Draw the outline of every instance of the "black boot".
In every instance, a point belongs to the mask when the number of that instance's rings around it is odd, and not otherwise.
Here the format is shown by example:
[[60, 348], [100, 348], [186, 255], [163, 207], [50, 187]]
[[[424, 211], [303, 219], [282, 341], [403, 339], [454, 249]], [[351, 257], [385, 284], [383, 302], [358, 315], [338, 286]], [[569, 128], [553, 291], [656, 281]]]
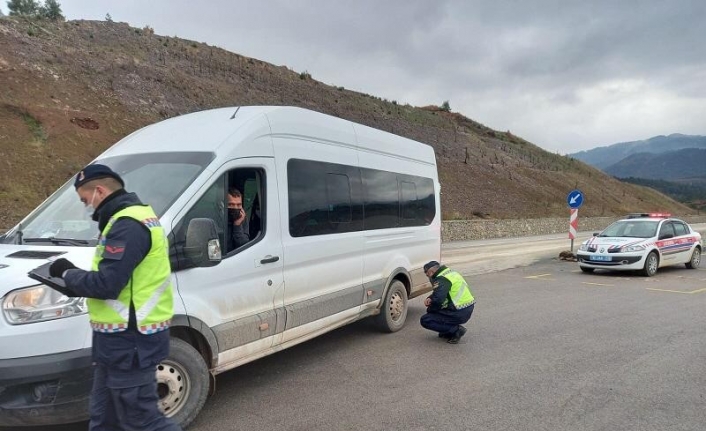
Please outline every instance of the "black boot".
[[468, 330], [466, 328], [460, 325], [459, 324], [459, 329], [449, 338], [447, 342], [450, 344], [458, 344], [460, 340], [465, 334]]

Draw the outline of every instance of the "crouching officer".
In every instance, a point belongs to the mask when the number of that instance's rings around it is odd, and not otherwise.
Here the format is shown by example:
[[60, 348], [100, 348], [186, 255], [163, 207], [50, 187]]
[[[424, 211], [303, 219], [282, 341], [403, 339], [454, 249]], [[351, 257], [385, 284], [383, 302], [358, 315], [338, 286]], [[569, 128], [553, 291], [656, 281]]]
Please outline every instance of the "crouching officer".
[[428, 312], [422, 316], [420, 322], [424, 328], [438, 332], [440, 338], [445, 338], [449, 344], [457, 344], [467, 331], [463, 324], [470, 320], [474, 307], [475, 300], [465, 280], [459, 273], [444, 266], [435, 261], [431, 261], [424, 266], [425, 273], [432, 283], [434, 291], [424, 302]]
[[90, 431], [118, 430], [181, 431], [179, 427], [159, 411], [156, 378], [156, 366], [167, 357], [169, 350], [169, 326], [173, 313], [173, 299], [166, 237], [157, 217], [151, 207], [142, 203], [135, 194], [125, 192], [123, 179], [106, 165], [92, 164], [83, 169], [75, 178], [75, 187], [81, 201], [94, 221], [98, 222], [100, 234], [90, 272], [78, 269], [67, 259], [58, 259], [50, 267], [50, 275], [63, 278], [68, 290], [77, 296], [86, 298], [93, 334], [94, 379], [90, 402]]

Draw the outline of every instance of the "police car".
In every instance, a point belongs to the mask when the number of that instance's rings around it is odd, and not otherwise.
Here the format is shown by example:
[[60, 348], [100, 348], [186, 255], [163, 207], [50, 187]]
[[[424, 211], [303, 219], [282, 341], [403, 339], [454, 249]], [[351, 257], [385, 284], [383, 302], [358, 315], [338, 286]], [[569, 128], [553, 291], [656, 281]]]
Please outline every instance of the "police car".
[[659, 267], [682, 264], [691, 269], [698, 268], [701, 257], [702, 245], [700, 233], [696, 232], [685, 222], [662, 213], [639, 213], [629, 215], [624, 219], [615, 222], [602, 231], [581, 244], [577, 252], [577, 260], [582, 271], [589, 273], [596, 269], [619, 270], [638, 270], [648, 277], [655, 275]]

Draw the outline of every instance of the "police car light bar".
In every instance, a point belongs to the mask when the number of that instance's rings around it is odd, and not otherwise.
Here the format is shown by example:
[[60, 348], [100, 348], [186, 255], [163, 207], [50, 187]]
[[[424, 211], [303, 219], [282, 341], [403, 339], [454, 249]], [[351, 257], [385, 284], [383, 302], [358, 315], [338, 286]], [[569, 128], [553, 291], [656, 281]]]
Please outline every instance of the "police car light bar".
[[649, 217], [654, 218], [667, 218], [671, 217], [671, 213], [632, 213], [627, 215], [628, 220], [629, 219], [634, 218], [645, 218]]

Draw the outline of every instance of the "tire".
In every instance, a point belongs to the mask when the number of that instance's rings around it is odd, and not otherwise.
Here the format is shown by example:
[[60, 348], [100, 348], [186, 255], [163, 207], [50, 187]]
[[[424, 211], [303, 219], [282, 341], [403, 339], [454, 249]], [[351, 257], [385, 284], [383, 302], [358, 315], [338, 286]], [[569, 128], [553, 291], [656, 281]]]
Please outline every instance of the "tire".
[[659, 258], [656, 252], [652, 250], [645, 259], [645, 263], [642, 272], [643, 275], [647, 277], [651, 277], [655, 275], [659, 266]]
[[196, 417], [204, 405], [209, 393], [210, 375], [206, 363], [200, 353], [188, 343], [178, 338], [170, 338], [170, 355], [157, 366], [157, 379], [160, 409], [166, 416], [171, 418], [183, 428], [189, 425]]
[[394, 280], [389, 287], [381, 305], [380, 313], [375, 318], [375, 322], [381, 331], [392, 333], [396, 332], [402, 328], [406, 320], [408, 309], [408, 301], [406, 288], [402, 282], [398, 280]]
[[691, 258], [689, 262], [685, 263], [686, 268], [691, 269], [695, 269], [699, 267], [700, 263], [701, 255], [701, 251], [699, 247], [696, 247], [693, 252]]
[[592, 273], [594, 270], [594, 268], [584, 267], [586, 266], [580, 266], [581, 271], [585, 273]]

